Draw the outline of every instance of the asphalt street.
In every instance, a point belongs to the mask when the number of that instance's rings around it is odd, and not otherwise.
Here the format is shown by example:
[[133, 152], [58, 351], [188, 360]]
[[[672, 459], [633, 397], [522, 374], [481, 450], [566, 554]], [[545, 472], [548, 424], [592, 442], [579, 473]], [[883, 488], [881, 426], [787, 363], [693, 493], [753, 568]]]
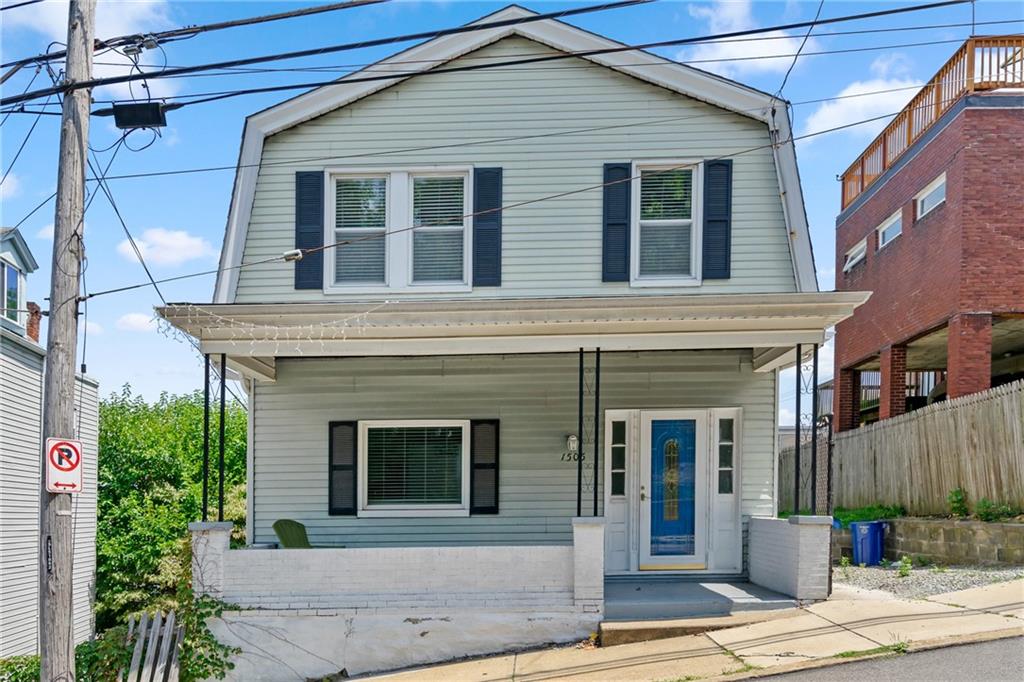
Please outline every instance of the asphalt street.
[[1024, 639], [1019, 637], [982, 643], [962, 645], [885, 658], [881, 658], [774, 676], [769, 679], [776, 680], [844, 682], [886, 682], [890, 681], [909, 682], [1024, 682]]

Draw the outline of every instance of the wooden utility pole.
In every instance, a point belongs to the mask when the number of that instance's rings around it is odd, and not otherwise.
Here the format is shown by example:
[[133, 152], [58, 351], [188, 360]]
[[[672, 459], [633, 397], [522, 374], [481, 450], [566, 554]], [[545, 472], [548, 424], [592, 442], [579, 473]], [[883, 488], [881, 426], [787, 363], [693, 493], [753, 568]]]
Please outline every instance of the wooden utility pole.
[[[43, 443], [49, 438], [75, 438], [74, 397], [80, 263], [83, 253], [85, 174], [88, 139], [91, 90], [81, 89], [66, 92], [63, 101], [53, 247], [43, 414]], [[41, 682], [70, 681], [75, 680], [74, 641], [72, 624], [73, 582], [72, 495], [63, 493], [55, 494], [47, 492], [45, 476], [41, 474], [39, 634], [41, 661]], [[70, 0], [65, 71], [66, 84], [91, 80], [92, 62], [96, 0]], [[45, 472], [45, 453], [41, 447], [41, 471]]]

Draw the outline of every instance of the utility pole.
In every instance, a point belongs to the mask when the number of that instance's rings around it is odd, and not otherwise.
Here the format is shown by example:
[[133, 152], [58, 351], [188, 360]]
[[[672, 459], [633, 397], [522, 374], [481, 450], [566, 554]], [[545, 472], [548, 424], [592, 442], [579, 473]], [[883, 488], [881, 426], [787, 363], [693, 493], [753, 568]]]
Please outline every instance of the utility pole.
[[[91, 93], [89, 89], [65, 91], [62, 114], [52, 264], [43, 413], [43, 443], [49, 438], [75, 438], [74, 397], [80, 263], [83, 253], [85, 181]], [[76, 678], [72, 627], [73, 569], [72, 506], [71, 495], [49, 493], [46, 488], [45, 475], [41, 475], [40, 533], [39, 634], [41, 660], [40, 682], [72, 681]], [[91, 80], [96, 0], [70, 0], [65, 71], [65, 84]], [[41, 472], [45, 471], [44, 452], [40, 449]]]

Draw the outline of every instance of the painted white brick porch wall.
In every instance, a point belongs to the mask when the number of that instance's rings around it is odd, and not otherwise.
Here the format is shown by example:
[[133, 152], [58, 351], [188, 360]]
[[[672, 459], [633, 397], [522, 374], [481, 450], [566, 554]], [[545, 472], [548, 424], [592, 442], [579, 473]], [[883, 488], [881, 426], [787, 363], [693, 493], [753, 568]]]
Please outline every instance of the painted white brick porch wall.
[[749, 579], [753, 583], [801, 600], [825, 600], [829, 594], [830, 540], [831, 516], [795, 516], [787, 519], [767, 518], [751, 518], [749, 525]]
[[[604, 610], [604, 518], [573, 518], [573, 545], [556, 546], [486, 546], [283, 549], [229, 549], [231, 523], [191, 523], [193, 550], [193, 583], [197, 594], [207, 594], [239, 607], [212, 625], [220, 641], [243, 649], [231, 679], [281, 679], [299, 672], [305, 677], [318, 678], [344, 669], [353, 674], [581, 638], [595, 630]], [[416, 633], [396, 647], [394, 633], [428, 622]], [[267, 663], [267, 650], [281, 651], [274, 662]]]

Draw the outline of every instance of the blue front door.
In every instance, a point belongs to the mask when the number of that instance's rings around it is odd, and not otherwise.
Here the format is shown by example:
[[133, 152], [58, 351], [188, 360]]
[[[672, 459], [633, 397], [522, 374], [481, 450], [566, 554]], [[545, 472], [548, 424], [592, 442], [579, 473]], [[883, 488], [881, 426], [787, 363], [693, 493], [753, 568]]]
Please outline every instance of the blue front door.
[[650, 556], [690, 556], [695, 554], [696, 506], [696, 458], [697, 422], [691, 419], [652, 419], [650, 429], [650, 511], [649, 515], [650, 531]]

